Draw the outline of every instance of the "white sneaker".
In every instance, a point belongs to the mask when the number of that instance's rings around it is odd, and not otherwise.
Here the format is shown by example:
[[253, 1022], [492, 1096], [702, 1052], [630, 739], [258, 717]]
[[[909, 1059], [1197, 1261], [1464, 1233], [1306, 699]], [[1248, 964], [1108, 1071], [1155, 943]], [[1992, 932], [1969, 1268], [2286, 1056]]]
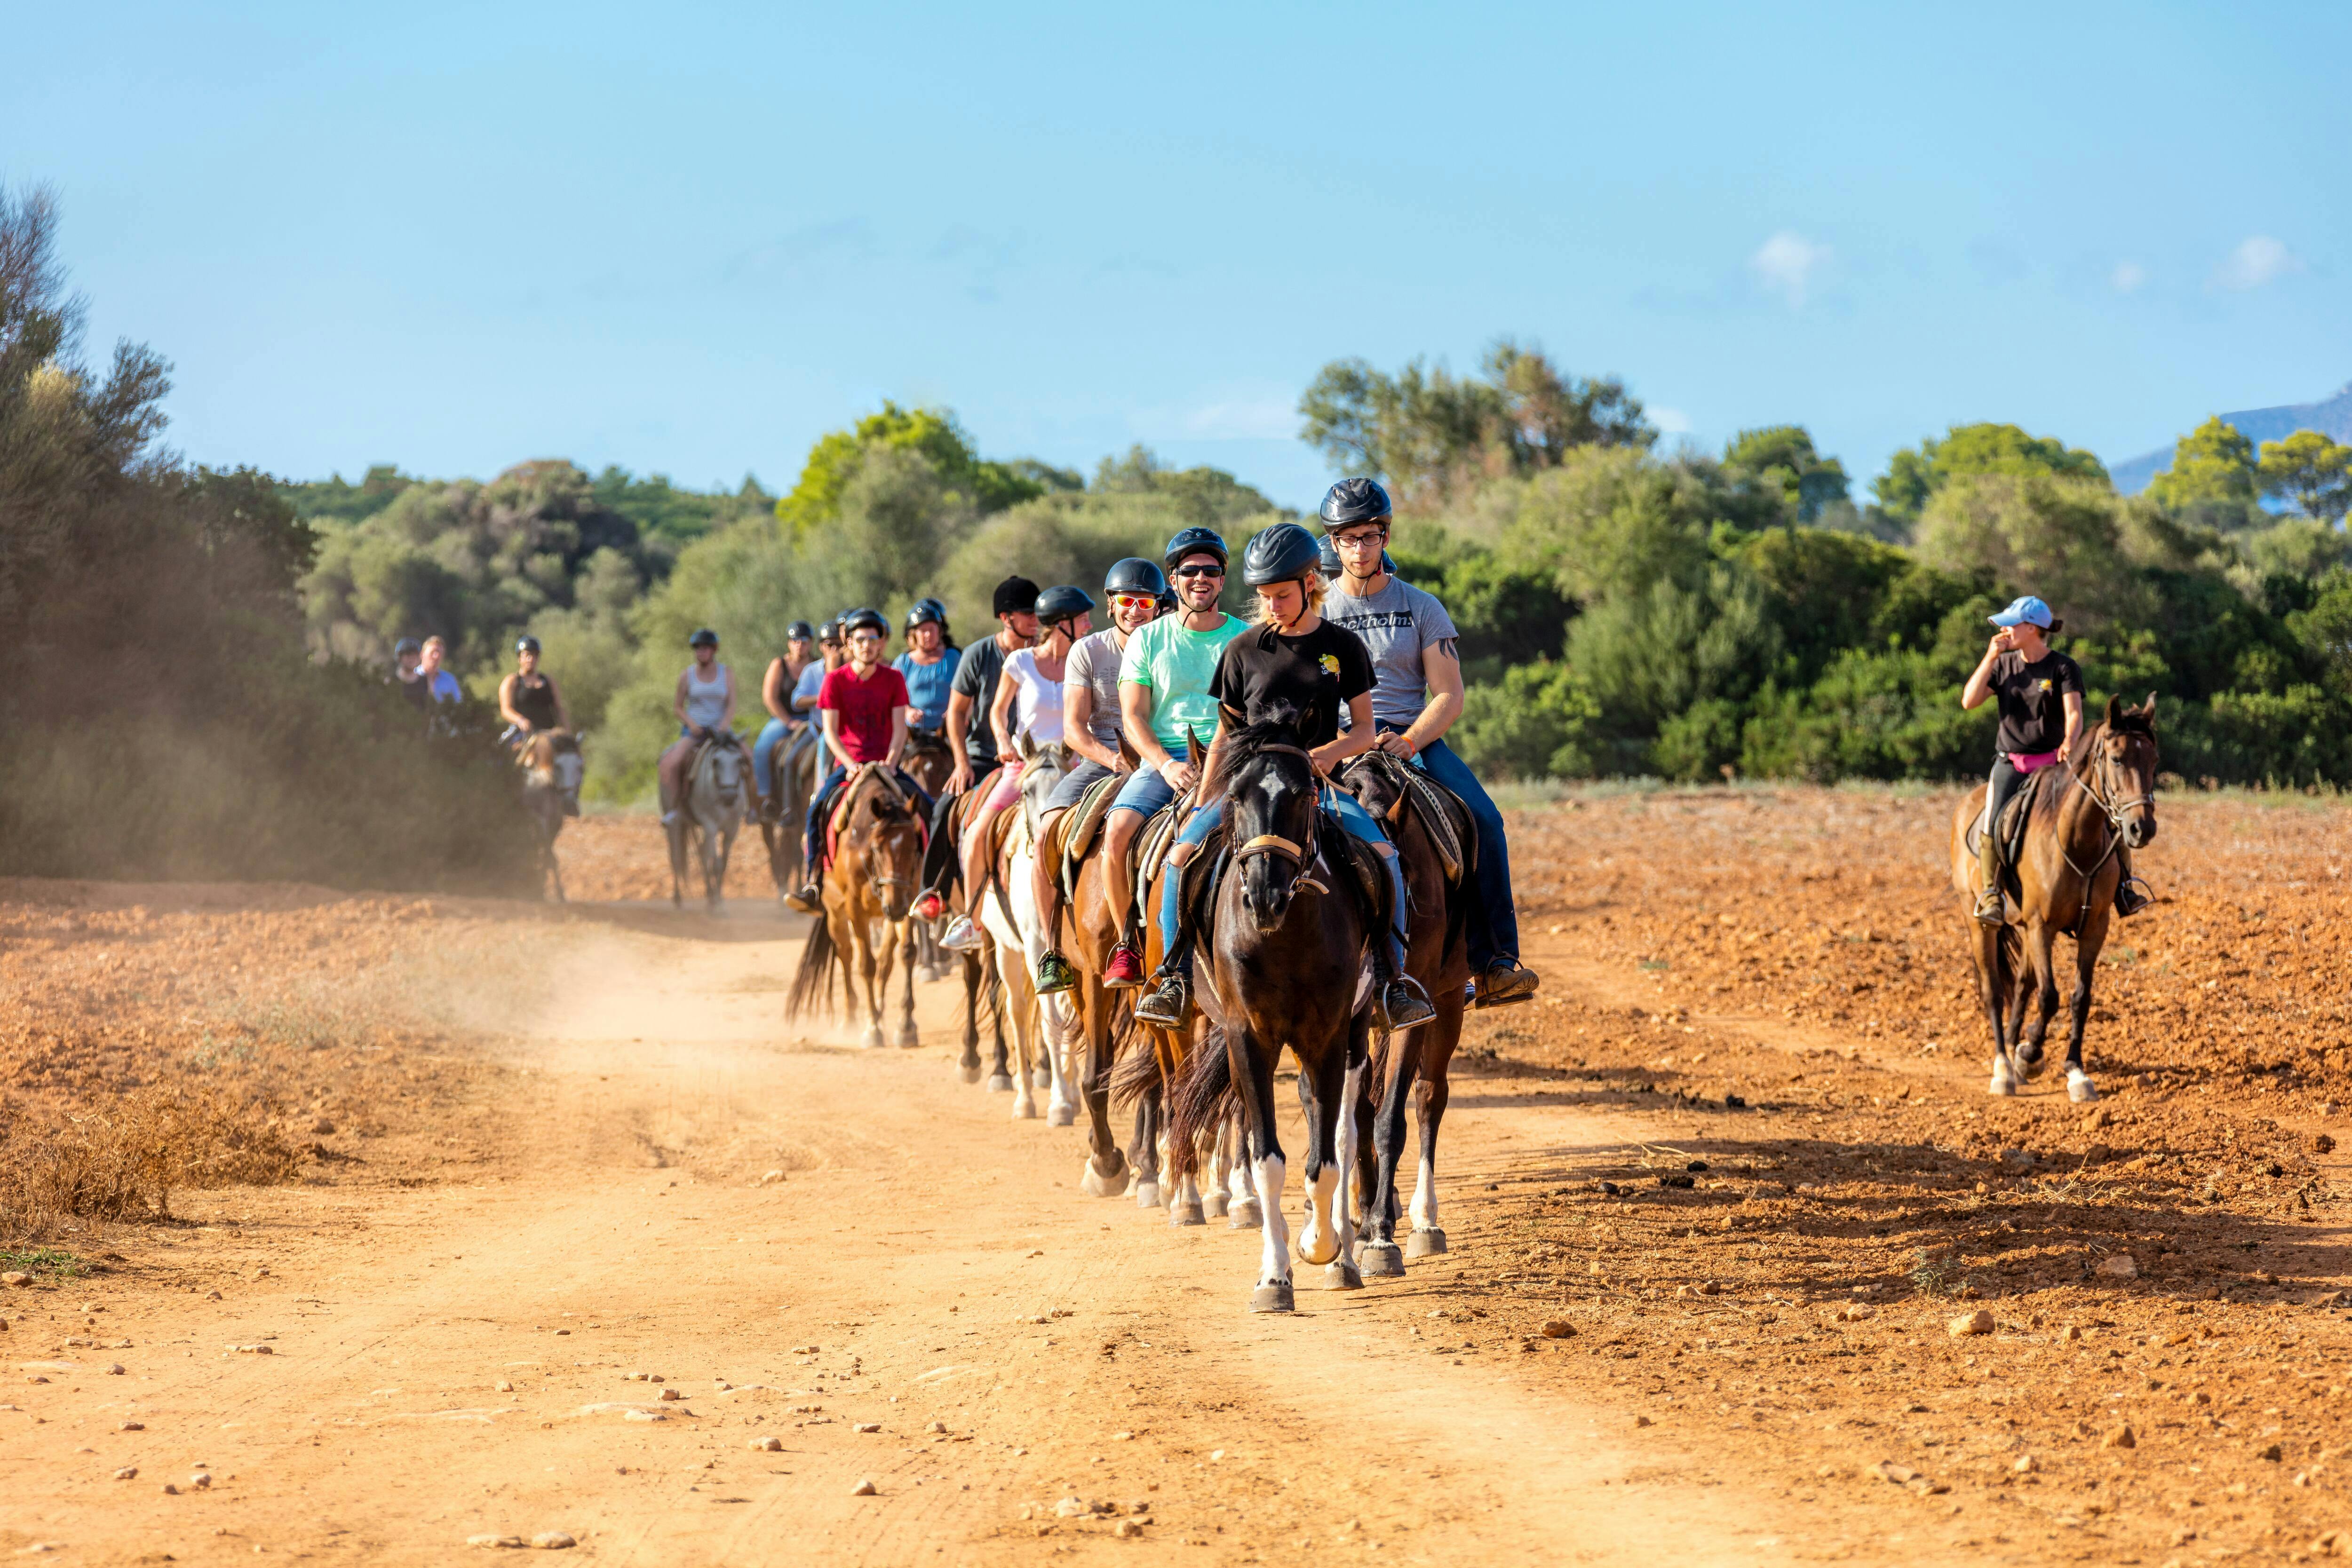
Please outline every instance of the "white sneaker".
[[675, 810], [662, 813], [660, 820], [661, 824], [666, 828], [676, 824], [679, 819], [679, 813]]
[[983, 938], [972, 921], [968, 916], [958, 915], [939, 939], [940, 946], [959, 953], [976, 951], [983, 946]]

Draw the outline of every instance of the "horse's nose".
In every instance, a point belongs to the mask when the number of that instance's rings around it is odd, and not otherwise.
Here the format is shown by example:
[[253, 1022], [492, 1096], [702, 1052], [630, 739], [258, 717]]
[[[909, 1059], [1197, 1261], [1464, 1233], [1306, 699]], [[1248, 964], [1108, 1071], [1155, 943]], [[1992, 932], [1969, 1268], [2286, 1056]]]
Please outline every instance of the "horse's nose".
[[2156, 836], [2157, 823], [2153, 818], [2135, 818], [2126, 823], [2125, 836], [2129, 845], [2136, 849], [2143, 847]]

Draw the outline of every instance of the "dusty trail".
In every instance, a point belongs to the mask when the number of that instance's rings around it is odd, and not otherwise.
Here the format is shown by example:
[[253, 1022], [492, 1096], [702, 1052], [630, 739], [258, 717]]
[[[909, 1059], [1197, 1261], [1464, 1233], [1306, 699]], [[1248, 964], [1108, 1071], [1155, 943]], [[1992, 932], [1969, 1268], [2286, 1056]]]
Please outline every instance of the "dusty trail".
[[[0, 1427], [0, 1539], [93, 1563], [291, 1555], [364, 1562], [449, 1562], [471, 1536], [569, 1531], [587, 1556], [617, 1563], [963, 1562], [1140, 1551], [1208, 1562], [1326, 1560], [1336, 1547], [1379, 1561], [1774, 1562], [1833, 1546], [1827, 1500], [1798, 1511], [1775, 1475], [1741, 1479], [1740, 1427], [1705, 1435], [1736, 1476], [1724, 1485], [1684, 1430], [1636, 1432], [1622, 1408], [1579, 1402], [1530, 1375], [1579, 1344], [1522, 1343], [1460, 1311], [1456, 1277], [1481, 1249], [1484, 1185], [1544, 1154], [1547, 1165], [1627, 1138], [1630, 1118], [1540, 1099], [1458, 1092], [1444, 1153], [1455, 1254], [1362, 1293], [1303, 1291], [1295, 1320], [1245, 1314], [1257, 1241], [1222, 1225], [1180, 1232], [1129, 1202], [1080, 1197], [1078, 1132], [1007, 1120], [1008, 1100], [958, 1082], [948, 1066], [950, 986], [919, 988], [925, 1049], [870, 1052], [794, 1040], [779, 1019], [793, 932], [751, 904], [699, 941], [584, 920], [555, 1003], [521, 1030], [502, 1102], [474, 1124], [478, 1180], [414, 1190], [300, 1187], [215, 1195], [245, 1223], [193, 1231], [180, 1246], [245, 1273], [219, 1300], [111, 1281], [11, 1293], [11, 1361], [72, 1364], [19, 1374]], [[1087, 1521], [1053, 1517], [1069, 1496], [1118, 1507]], [[69, 1333], [126, 1348], [45, 1350]]]

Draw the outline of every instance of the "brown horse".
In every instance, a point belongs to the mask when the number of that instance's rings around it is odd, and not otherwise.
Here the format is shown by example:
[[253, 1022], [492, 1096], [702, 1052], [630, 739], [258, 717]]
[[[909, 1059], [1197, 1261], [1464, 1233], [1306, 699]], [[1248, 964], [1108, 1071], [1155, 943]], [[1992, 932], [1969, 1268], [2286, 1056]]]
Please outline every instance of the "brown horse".
[[[954, 772], [954, 757], [946, 739], [938, 730], [910, 729], [908, 743], [899, 761], [902, 768], [934, 802], [942, 798]], [[913, 921], [907, 924], [908, 946], [903, 956], [911, 971], [927, 982], [941, 978], [950, 956], [938, 946], [934, 933], [928, 922]]]
[[[1460, 1039], [1470, 973], [1466, 935], [1470, 903], [1476, 894], [1468, 875], [1475, 830], [1465, 808], [1440, 789], [1423, 793], [1409, 765], [1381, 751], [1357, 758], [1342, 770], [1341, 781], [1374, 818], [1381, 820], [1399, 855], [1409, 904], [1406, 967], [1432, 999], [1437, 1017], [1421, 1029], [1377, 1039], [1358, 1116], [1371, 1126], [1371, 1138], [1360, 1142], [1359, 1178], [1364, 1219], [1363, 1271], [1367, 1277], [1402, 1277], [1404, 1260], [1446, 1252], [1446, 1236], [1438, 1222], [1434, 1145], [1449, 1096], [1448, 1068]], [[1420, 1155], [1408, 1243], [1402, 1252], [1393, 1239], [1400, 1210], [1398, 1183], [1408, 1096], [1417, 1117]], [[1443, 810], [1451, 842], [1442, 846], [1423, 810]]]
[[585, 766], [577, 745], [566, 731], [534, 732], [522, 737], [515, 748], [515, 761], [523, 777], [523, 802], [532, 822], [543, 889], [558, 903], [567, 902], [553, 846], [566, 817], [579, 815], [578, 799]]
[[[980, 1046], [980, 1019], [984, 1008], [990, 1019], [993, 1040], [993, 1071], [985, 1074], [991, 1091], [1011, 1092], [1014, 1087], [1010, 1072], [1005, 1029], [1008, 1000], [997, 977], [996, 957], [987, 925], [975, 917], [974, 924], [982, 940], [980, 947], [962, 953], [964, 1010], [958, 1071], [965, 1082], [981, 1082], [984, 1075]], [[954, 866], [960, 858], [952, 846], [960, 841], [990, 790], [992, 773], [950, 800], [940, 832], [948, 840], [947, 864]], [[958, 882], [946, 899], [950, 913], [968, 913], [969, 893]]]
[[1296, 731], [1296, 716], [1277, 715], [1227, 737], [1225, 831], [1234, 858], [1213, 897], [1201, 1007], [1224, 1050], [1204, 1045], [1189, 1059], [1172, 1096], [1170, 1144], [1179, 1156], [1214, 1125], [1227, 1094], [1238, 1092], [1244, 1111], [1245, 1147], [1264, 1215], [1262, 1260], [1250, 1310], [1285, 1312], [1295, 1309], [1287, 1225], [1280, 1206], [1286, 1170], [1274, 1094], [1274, 1066], [1286, 1046], [1300, 1061], [1299, 1094], [1307, 1118], [1307, 1222], [1297, 1240], [1300, 1260], [1323, 1266], [1325, 1288], [1360, 1289], [1347, 1172], [1355, 1165], [1355, 1117], [1369, 1047], [1368, 943], [1373, 936], [1354, 888], [1357, 852], [1320, 810], [1318, 776]]
[[[2103, 720], [2080, 737], [2061, 766], [2043, 769], [2020, 790], [2011, 810], [2027, 813], [2024, 837], [2013, 865], [2004, 867], [2005, 922], [1997, 927], [1969, 917], [1980, 998], [1995, 1040], [1990, 1093], [2006, 1096], [2042, 1070], [2045, 1035], [2058, 1006], [2053, 939], [2062, 932], [2075, 938], [2075, 972], [2066, 1064], [2068, 1098], [2078, 1103], [2095, 1101], [2098, 1093], [2082, 1061], [2095, 966], [2105, 938], [2121, 872], [2117, 846], [2139, 849], [2156, 836], [2154, 789], [2158, 765], [2154, 695], [2142, 707], [2126, 708], [2111, 697]], [[1980, 860], [1971, 845], [1971, 831], [1983, 812], [1986, 786], [1979, 786], [1955, 810], [1950, 835], [1953, 883], [1973, 903], [1980, 888]], [[2039, 1001], [2038, 1017], [2026, 1026], [2029, 968]]]
[[[832, 970], [839, 965], [845, 1006], [854, 1000], [853, 977], [862, 978], [869, 1022], [861, 1043], [869, 1048], [884, 1044], [881, 1018], [891, 976], [897, 931], [906, 921], [920, 873], [922, 833], [919, 803], [905, 796], [885, 768], [868, 763], [843, 786], [833, 809], [838, 842], [823, 881], [824, 916], [813, 926], [787, 1000], [786, 1018], [798, 1018], [804, 1010], [830, 1010]], [[907, 977], [897, 1043], [910, 1047], [919, 1043], [913, 1015], [912, 977]]]

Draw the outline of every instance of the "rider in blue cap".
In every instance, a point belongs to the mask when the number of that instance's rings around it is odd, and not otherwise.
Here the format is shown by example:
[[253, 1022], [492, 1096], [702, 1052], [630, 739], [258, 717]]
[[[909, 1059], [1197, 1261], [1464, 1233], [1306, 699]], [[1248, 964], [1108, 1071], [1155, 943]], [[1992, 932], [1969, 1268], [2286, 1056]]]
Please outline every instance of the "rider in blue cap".
[[[1964, 686], [1960, 706], [1972, 711], [1990, 697], [1998, 700], [1999, 726], [1979, 853], [1983, 889], [1973, 913], [1978, 920], [1995, 926], [2004, 922], [1998, 824], [2003, 809], [2032, 774], [2064, 759], [2084, 728], [2084, 682], [2078, 664], [2047, 643], [2063, 626], [2042, 599], [2026, 594], [1988, 619], [1997, 629], [1982, 659]], [[2114, 900], [2116, 915], [2128, 917], [2147, 906], [2147, 895], [2132, 873], [2126, 847], [2116, 847], [2122, 873]]]

